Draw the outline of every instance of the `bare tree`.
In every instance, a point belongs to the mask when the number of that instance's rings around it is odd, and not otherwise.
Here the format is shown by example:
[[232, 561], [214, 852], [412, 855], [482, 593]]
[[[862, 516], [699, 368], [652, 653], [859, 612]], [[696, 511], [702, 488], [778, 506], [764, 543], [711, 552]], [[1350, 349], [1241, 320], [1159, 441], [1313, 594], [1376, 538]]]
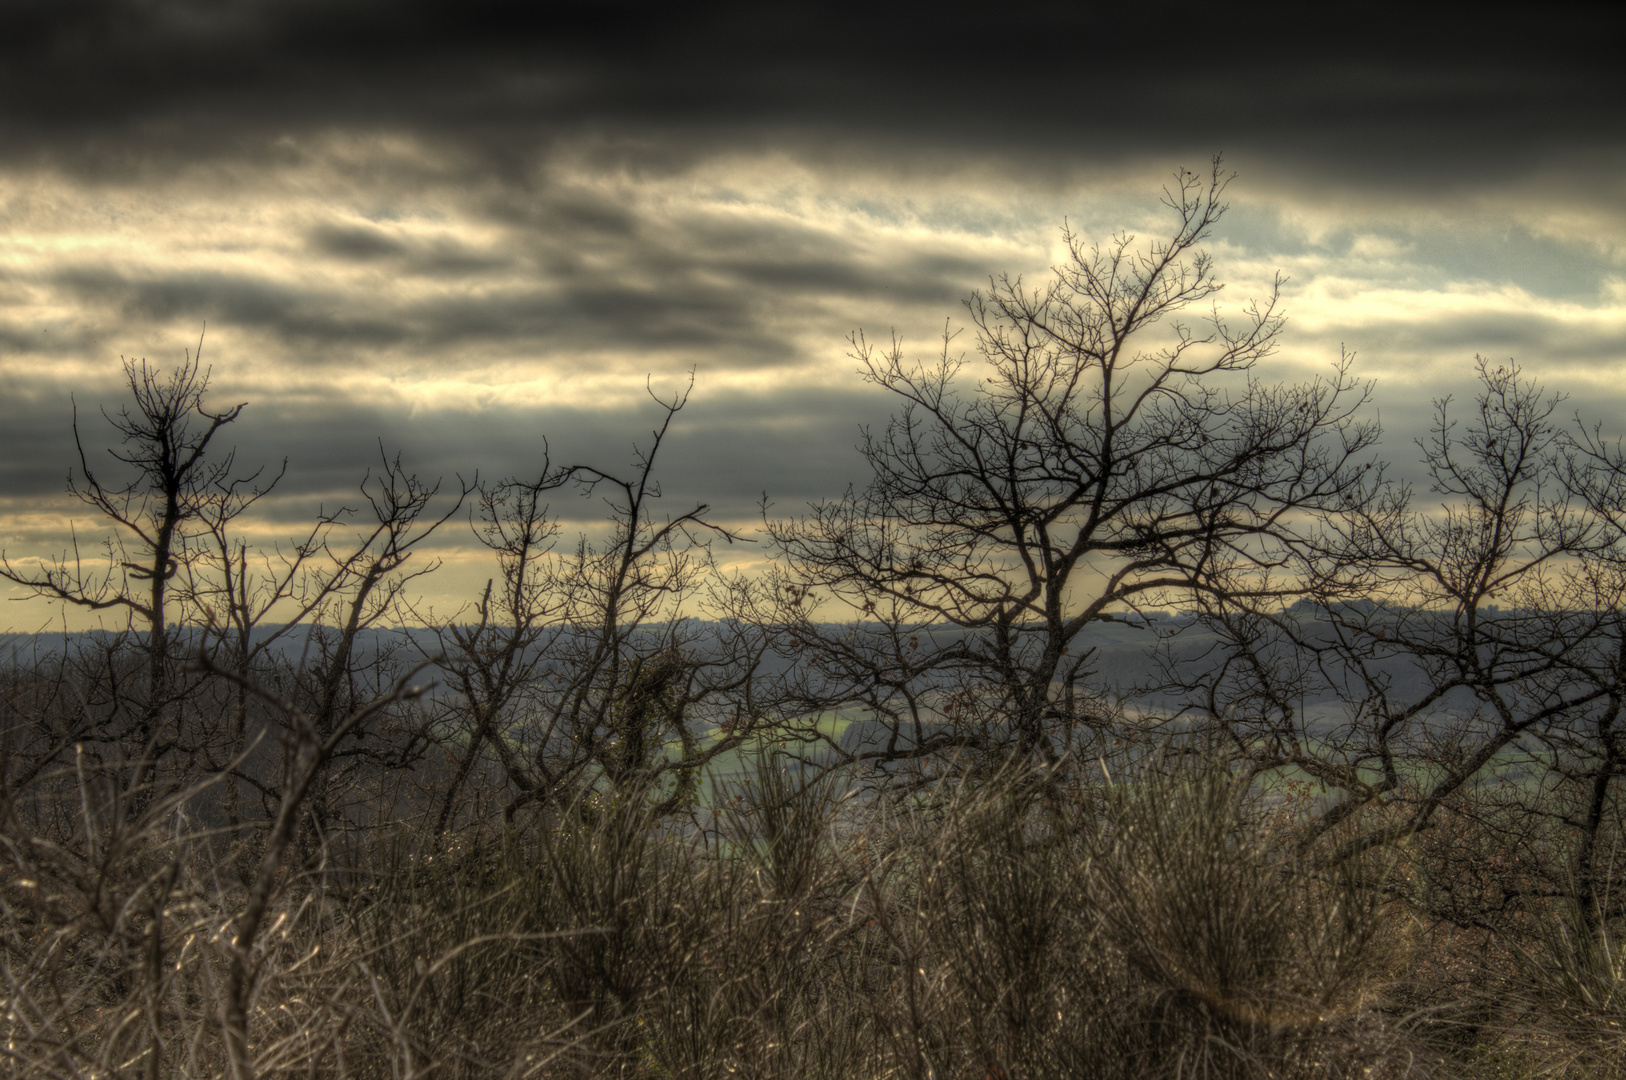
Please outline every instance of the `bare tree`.
[[[277, 477], [256, 488], [261, 473], [234, 479], [235, 452], [209, 455], [217, 432], [241, 416], [242, 404], [215, 413], [204, 405], [210, 373], [201, 366], [201, 342], [167, 377], [145, 360], [125, 360], [124, 371], [133, 401], [114, 414], [103, 413], [120, 437], [120, 447], [107, 450], [124, 478], [110, 480], [100, 466], [93, 467], [75, 416], [73, 424], [80, 469], [77, 476], [70, 472], [67, 489], [111, 527], [104, 564], [86, 562], [75, 534], [73, 549], [36, 573], [21, 569], [0, 553], [0, 576], [31, 589], [35, 594], [89, 610], [123, 612], [128, 629], [138, 633], [145, 658], [145, 682], [136, 692], [121, 686], [111, 696], [116, 702], [133, 700], [131, 723], [118, 739], [122, 756], [144, 763], [132, 777], [134, 799], [143, 804], [158, 761], [176, 747], [177, 730], [164, 731], [163, 716], [183, 695], [173, 684], [176, 674], [171, 609], [176, 603], [173, 584], [192, 551], [193, 533], [210, 517], [223, 526], [248, 503], [227, 493], [270, 490]], [[109, 679], [118, 677], [110, 664]]]
[[[1303, 539], [1304, 521], [1355, 496], [1377, 428], [1357, 417], [1368, 391], [1352, 381], [1345, 356], [1326, 378], [1298, 385], [1265, 385], [1249, 373], [1276, 348], [1283, 325], [1276, 288], [1229, 320], [1219, 312], [1214, 262], [1199, 246], [1224, 214], [1227, 177], [1217, 157], [1207, 178], [1181, 170], [1162, 200], [1178, 219], [1170, 235], [1142, 246], [1126, 234], [1098, 246], [1067, 230], [1068, 257], [1042, 289], [1002, 276], [968, 302], [978, 361], [954, 355], [950, 332], [936, 361], [916, 365], [897, 342], [879, 349], [858, 333], [851, 341], [866, 380], [901, 398], [902, 408], [882, 434], [865, 433], [861, 448], [873, 475], [867, 488], [815, 506], [802, 518], [767, 522], [782, 567], [781, 591], [798, 602], [786, 615], [823, 657], [824, 695], [864, 703], [886, 722], [885, 736], [864, 754], [880, 760], [932, 755], [957, 746], [1054, 758], [1095, 714], [1090, 651], [1076, 647], [1085, 627], [1143, 607], [1189, 606], [1195, 596], [1221, 593], [1232, 604], [1271, 603], [1295, 587], [1276, 573]], [[873, 621], [834, 635], [814, 621], [824, 596]], [[1201, 324], [1184, 321], [1181, 313], [1207, 305]]]
[[[668, 400], [654, 397], [663, 414], [646, 447], [635, 449], [631, 471], [615, 473], [587, 465], [554, 466], [546, 460], [536, 480], [511, 479], [481, 488], [476, 534], [497, 556], [502, 577], [487, 585], [474, 627], [448, 627], [439, 633], [450, 682], [458, 693], [447, 705], [457, 744], [453, 778], [440, 796], [437, 832], [451, 822], [459, 792], [476, 764], [488, 756], [509, 786], [508, 817], [528, 804], [561, 805], [595, 794], [621, 799], [648, 797], [658, 815], [689, 805], [706, 765], [776, 722], [784, 702], [764, 667], [778, 637], [761, 619], [760, 588], [748, 582], [724, 580], [709, 555], [711, 539], [739, 540], [702, 502], [673, 515], [660, 515], [656, 462], [675, 416], [687, 403], [688, 389]], [[571, 550], [557, 551], [558, 523], [550, 516], [549, 495], [572, 492], [581, 497], [600, 497], [609, 508], [607, 538], [581, 536]], [[710, 626], [697, 625], [695, 615], [711, 616]]]
[[[233, 680], [221, 680], [211, 688], [228, 699], [201, 711], [225, 722], [225, 736], [208, 756], [210, 770], [224, 773], [224, 813], [231, 847], [241, 856], [241, 790], [244, 780], [265, 786], [244, 771], [254, 698], [247, 689], [250, 680], [268, 678], [278, 649], [331, 602], [334, 588], [343, 585], [343, 575], [321, 574], [315, 564], [328, 549], [328, 537], [342, 515], [320, 513], [306, 536], [269, 552], [252, 548], [237, 532], [234, 523], [271, 489], [228, 477], [216, 483], [216, 498], [201, 516], [204, 529], [193, 555], [181, 568], [182, 611], [204, 630], [198, 649], [209, 655], [213, 664], [235, 674]], [[239, 857], [238, 866], [246, 874], [250, 863]]]
[[568, 470], [555, 470], [545, 454], [539, 477], [532, 482], [512, 478], [479, 487], [476, 538], [497, 555], [501, 586], [494, 590], [497, 579], [490, 580], [475, 609], [479, 620], [473, 627], [448, 626], [437, 630], [445, 669], [458, 694], [448, 710], [463, 742], [451, 777], [440, 794], [434, 830], [437, 845], [451, 821], [463, 787], [486, 751], [496, 754], [502, 769], [528, 786], [534, 782], [505, 739], [502, 724], [518, 722], [509, 708], [539, 684], [546, 658], [546, 646], [553, 635], [565, 601], [551, 587], [549, 570], [559, 525], [549, 518], [547, 497], [568, 481]]
[[[359, 488], [372, 517], [346, 545], [325, 541], [321, 547], [330, 564], [315, 572], [309, 588], [317, 625], [312, 632], [316, 656], [307, 654], [297, 678], [297, 697], [317, 737], [327, 741], [345, 718], [355, 714], [369, 698], [379, 697], [394, 678], [385, 655], [361, 656], [361, 633], [385, 621], [405, 622], [411, 613], [404, 592], [409, 583], [439, 569], [438, 559], [411, 561], [434, 533], [457, 513], [472, 487], [462, 483], [448, 507], [432, 510], [440, 487], [406, 471], [398, 454], [393, 460], [386, 455], [378, 472], [365, 478]], [[307, 811], [301, 822], [298, 845], [309, 867], [322, 857], [327, 832], [337, 815], [335, 771], [375, 770], [380, 775], [402, 768], [427, 746], [421, 725], [407, 725], [403, 744], [391, 747], [365, 737], [374, 733], [367, 727], [352, 727], [351, 738], [327, 753], [308, 779]], [[347, 520], [353, 512], [345, 507], [332, 516], [335, 521]], [[373, 679], [358, 678], [370, 666]], [[367, 715], [376, 720], [384, 718], [375, 710]]]
[[1591, 930], [1607, 906], [1626, 911], [1626, 871], [1615, 858], [1620, 844], [1626, 841], [1626, 803], [1622, 799], [1622, 778], [1626, 776], [1626, 453], [1618, 440], [1609, 444], [1598, 427], [1587, 428], [1578, 421], [1576, 434], [1566, 442], [1563, 476], [1567, 493], [1581, 501], [1600, 527], [1587, 561], [1570, 569], [1567, 622], [1587, 629], [1580, 674], [1598, 693], [1577, 724], [1550, 737], [1552, 759], [1560, 762], [1576, 796], [1570, 804], [1567, 822], [1578, 834], [1573, 855], [1575, 901]]
[[1560, 401], [1510, 365], [1479, 361], [1479, 390], [1469, 409], [1439, 398], [1432, 433], [1417, 442], [1428, 480], [1427, 496], [1375, 474], [1340, 513], [1327, 515], [1301, 569], [1311, 593], [1290, 611], [1241, 611], [1221, 596], [1206, 606], [1201, 623], [1219, 641], [1207, 665], [1170, 669], [1172, 682], [1196, 690], [1193, 707], [1259, 770], [1299, 769], [1326, 793], [1304, 843], [1334, 837], [1333, 860], [1416, 837], [1421, 871], [1404, 886], [1419, 908], [1463, 926], [1491, 925], [1553, 897], [1574, 899], [1591, 927], [1620, 904], [1621, 871], [1608, 868], [1607, 850], [1620, 840], [1626, 640], [1620, 611], [1626, 594], [1620, 511], [1623, 472], [1619, 449], [1560, 420]]

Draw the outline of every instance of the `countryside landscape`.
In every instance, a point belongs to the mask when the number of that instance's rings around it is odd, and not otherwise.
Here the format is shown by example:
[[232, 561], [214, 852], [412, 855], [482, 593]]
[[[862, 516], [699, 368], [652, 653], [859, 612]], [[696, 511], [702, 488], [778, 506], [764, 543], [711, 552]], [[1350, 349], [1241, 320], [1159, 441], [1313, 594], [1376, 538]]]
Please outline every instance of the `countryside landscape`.
[[[1626, 1077], [1626, 251], [1618, 90], [1588, 45], [1560, 65], [1480, 29], [1464, 33], [1507, 70], [1508, 90], [1451, 50], [1378, 63], [1353, 29], [1315, 63], [1284, 47], [1261, 74], [1147, 76], [1128, 53], [1102, 58], [1101, 111], [1077, 110], [1010, 20], [983, 10], [940, 28], [878, 13], [862, 41], [814, 8], [677, 13], [630, 5], [344, 4], [65, 4], [0, 13], [0, 449], [0, 1072], [30, 1078], [1504, 1078]], [[1035, 14], [1055, 41], [1149, 33], [1125, 14]], [[1207, 14], [1214, 49], [1251, 45], [1247, 27]]]

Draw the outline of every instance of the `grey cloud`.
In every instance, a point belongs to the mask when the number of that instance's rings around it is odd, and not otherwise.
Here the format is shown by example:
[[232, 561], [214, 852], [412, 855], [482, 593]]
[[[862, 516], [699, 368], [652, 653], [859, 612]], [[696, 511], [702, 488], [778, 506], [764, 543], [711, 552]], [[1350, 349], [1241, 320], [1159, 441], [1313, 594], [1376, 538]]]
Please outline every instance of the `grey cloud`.
[[1415, 246], [1409, 257], [1420, 263], [1435, 267], [1450, 280], [1508, 282], [1541, 297], [1571, 300], [1594, 300], [1606, 276], [1619, 273], [1621, 268], [1589, 243], [1567, 243], [1551, 237], [1534, 235], [1525, 228], [1510, 225], [1499, 233], [1489, 230], [1420, 230], [1408, 238]]
[[1230, 207], [1223, 220], [1222, 234], [1226, 242], [1245, 253], [1280, 259], [1289, 259], [1326, 251], [1326, 246], [1314, 243], [1303, 229], [1290, 223], [1275, 205], [1250, 202]]
[[[43, 167], [0, 212], [10, 235], [49, 234], [58, 172], [75, 218], [63, 233], [96, 234], [96, 196], [138, 197], [153, 229], [192, 198], [295, 209], [265, 266], [206, 272], [208, 237], [186, 237], [184, 265], [86, 264], [77, 244], [41, 245], [0, 272], [0, 492], [45, 505], [74, 460], [68, 391], [56, 362], [107, 360], [108, 380], [74, 388], [93, 453], [107, 444], [96, 406], [118, 404], [116, 353], [173, 356], [205, 320], [213, 340], [253, 341], [288, 393], [254, 402], [225, 436], [246, 468], [289, 462], [289, 475], [265, 511], [292, 534], [321, 505], [346, 505], [381, 447], [424, 477], [525, 475], [539, 468], [545, 439], [555, 459], [624, 467], [657, 414], [647, 409], [398, 409], [387, 377], [456, 379], [461, 365], [531, 365], [534, 373], [584, 372], [606, 363], [702, 371], [660, 464], [669, 507], [709, 501], [723, 517], [749, 521], [765, 488], [785, 514], [866, 479], [856, 428], [884, 423], [894, 403], [855, 378], [833, 390], [710, 391], [706, 375], [805, 367], [859, 323], [893, 318], [911, 336], [964, 314], [957, 301], [1003, 267], [958, 253], [952, 235], [1014, 236], [1033, 225], [1022, 209], [1094, 192], [1089, 225], [1128, 225], [1152, 200], [1101, 192], [1091, 177], [1203, 163], [1216, 149], [1300, 208], [1343, 191], [1352, 206], [1441, 208], [1437, 229], [1410, 217], [1394, 260], [1349, 260], [1354, 228], [1311, 239], [1277, 208], [1240, 203], [1217, 234], [1249, 256], [1322, 263], [1372, 284], [1507, 283], [1584, 308], [1619, 269], [1595, 249], [1487, 225], [1461, 230], [1463, 198], [1523, 178], [1555, 206], [1585, 203], [1610, 215], [1626, 155], [1626, 92], [1616, 53], [1626, 15], [1601, 9], [1483, 18], [1433, 31], [1336, 6], [1295, 10], [1292, 34], [1224, 9], [1077, 4], [885, 8], [802, 2], [719, 5], [484, 0], [18, 0], [0, 5], [0, 169]], [[1432, 395], [1470, 395], [1474, 351], [1541, 364], [1619, 365], [1626, 343], [1605, 325], [1536, 311], [1415, 323], [1383, 318], [1331, 328], [1313, 346], [1335, 356], [1339, 339], [1409, 382], [1376, 388], [1393, 458], [1404, 476]], [[929, 248], [861, 235], [850, 220], [829, 232], [770, 214], [702, 212], [649, 182], [727, 155], [761, 164], [782, 152], [812, 178], [840, 178], [843, 214], [870, 213], [879, 229], [918, 224], [941, 230]], [[327, 373], [374, 367], [378, 400], [344, 400], [326, 385]], [[1626, 415], [1626, 393], [1603, 387], [1584, 403], [1601, 414]], [[558, 512], [592, 520], [597, 506], [563, 499]], [[972, 194], [962, 206], [942, 193], [958, 175]], [[885, 188], [866, 200], [859, 175]], [[914, 177], [935, 194], [911, 201]]]
[[600, 137], [645, 167], [673, 166], [724, 147], [799, 144], [827, 153], [1007, 156], [1031, 174], [1052, 161], [1093, 164], [1151, 151], [1229, 148], [1297, 162], [1325, 177], [1381, 186], [1473, 184], [1539, 167], [1559, 152], [1620, 143], [1625, 122], [1616, 53], [1624, 16], [1599, 5], [1456, 21], [1391, 20], [1370, 9], [1302, 8], [1268, 24], [1215, 9], [1056, 4], [1010, 10], [985, 3], [939, 6], [924, 20], [914, 5], [726, 4], [353, 0], [205, 4], [195, 0], [18, 0], [0, 16], [0, 107], [8, 154], [51, 158], [103, 176], [133, 160], [251, 154], [289, 132], [353, 128], [409, 130], [458, 144], [489, 175], [522, 177], [525, 163], [559, 137]]
[[734, 275], [739, 282], [791, 294], [879, 297], [909, 302], [954, 305], [966, 294], [966, 282], [974, 282], [989, 269], [985, 264], [963, 259], [941, 258], [918, 258], [881, 268], [868, 268], [834, 260], [723, 260], [717, 268]]
[[[250, 401], [241, 418], [218, 435], [217, 453], [233, 450], [242, 475], [264, 467], [269, 478], [286, 458], [288, 471], [268, 509], [271, 519], [292, 529], [312, 519], [319, 504], [331, 509], [354, 502], [363, 475], [399, 453], [407, 470], [452, 490], [461, 479], [534, 476], [550, 457], [554, 465], [589, 464], [612, 471], [631, 471], [635, 447], [649, 447], [652, 428], [662, 414], [652, 405], [627, 411], [499, 406], [477, 412], [433, 410], [413, 415], [356, 401], [306, 406]], [[861, 387], [855, 377], [850, 391], [809, 391], [795, 387], [768, 394], [710, 393], [700, 384], [679, 416], [657, 463], [667, 508], [705, 502], [730, 520], [750, 520], [764, 491], [786, 512], [796, 512], [808, 501], [835, 494], [868, 476], [856, 448], [860, 424], [883, 425], [893, 405], [888, 396]], [[0, 488], [16, 496], [46, 496], [62, 492], [69, 462], [76, 460], [66, 392], [22, 407], [0, 400], [0, 427], [8, 432], [8, 453], [0, 464]], [[93, 462], [100, 461], [116, 437], [97, 411], [98, 405], [116, 410], [123, 400], [111, 390], [106, 401], [80, 400], [80, 431]], [[567, 493], [559, 498], [558, 513], [576, 519], [597, 519], [598, 505], [577, 505]]]
[[762, 328], [749, 309], [749, 299], [725, 290], [674, 283], [655, 291], [612, 281], [566, 284], [553, 288], [524, 288], [493, 295], [446, 298], [404, 309], [397, 330], [400, 339], [447, 349], [482, 342], [501, 342], [539, 356], [554, 357], [630, 349], [686, 352], [703, 349], [716, 362], [770, 366], [797, 358], [797, 345]]
[[27, 354], [39, 357], [49, 356], [56, 357], [81, 356], [88, 341], [82, 336], [71, 332], [52, 335], [46, 327], [28, 326], [0, 320], [0, 354]]
[[403, 329], [390, 322], [340, 311], [332, 296], [268, 279], [229, 273], [193, 272], [142, 277], [105, 268], [80, 266], [60, 269], [53, 278], [73, 298], [85, 304], [116, 307], [120, 318], [128, 322], [188, 319], [271, 329], [294, 341], [316, 340], [332, 344], [343, 343], [379, 346], [403, 340]]
[[1554, 363], [1588, 362], [1593, 364], [1626, 362], [1626, 334], [1606, 324], [1566, 320], [1541, 312], [1510, 310], [1469, 315], [1434, 316], [1423, 322], [1375, 318], [1336, 331], [1349, 340], [1361, 342], [1361, 354], [1385, 366], [1400, 364], [1413, 368], [1426, 367], [1437, 361], [1449, 366], [1461, 363], [1469, 366], [1476, 352], [1497, 359], [1510, 356], [1533, 368]]
[[585, 235], [602, 239], [633, 240], [642, 232], [640, 219], [632, 211], [602, 196], [580, 191], [567, 190], [554, 193], [543, 203], [535, 197], [537, 193], [528, 191], [522, 208], [493, 201], [489, 208], [495, 218], [544, 226], [556, 234]]
[[400, 275], [442, 278], [472, 277], [512, 268], [514, 261], [510, 256], [472, 249], [455, 241], [442, 238], [425, 241], [406, 241], [374, 226], [340, 225], [330, 223], [311, 229], [305, 238], [308, 249], [320, 256], [329, 256], [345, 262], [366, 263], [391, 262]]
[[[69, 410], [42, 410], [37, 403], [6, 395], [6, 403], [0, 407], [0, 427], [5, 430], [4, 453], [0, 455], [0, 491], [10, 496], [36, 497], [62, 493], [71, 462], [76, 462]], [[90, 418], [99, 422], [100, 418], [93, 413]]]
[[[536, 190], [528, 213], [477, 247], [447, 235], [421, 235], [353, 221], [328, 221], [309, 228], [302, 240], [316, 267], [374, 264], [387, 274], [336, 286], [319, 274], [289, 278], [286, 270], [203, 272], [73, 263], [35, 268], [47, 286], [98, 324], [86, 347], [116, 332], [129, 335], [143, 326], [177, 321], [265, 331], [284, 345], [285, 362], [293, 365], [368, 364], [368, 350], [430, 349], [455, 369], [457, 347], [498, 344], [511, 355], [554, 357], [632, 350], [657, 354], [704, 355], [709, 363], [767, 368], [804, 359], [805, 342], [798, 337], [808, 320], [829, 320], [828, 341], [838, 341], [852, 326], [838, 314], [843, 302], [875, 298], [904, 307], [931, 306], [933, 320], [958, 309], [958, 301], [995, 268], [949, 252], [857, 251], [855, 241], [807, 227], [763, 223], [760, 227], [696, 215], [669, 221], [626, 206], [613, 209], [570, 188]], [[0, 324], [20, 351], [37, 352], [45, 345], [31, 327]], [[423, 275], [445, 282], [425, 299], [414, 299], [396, 286]]]
[[[1355, 273], [1374, 284], [1429, 288], [1449, 283], [1483, 282], [1514, 285], [1542, 298], [1595, 302], [1605, 281], [1621, 272], [1620, 256], [1601, 249], [1598, 242], [1626, 244], [1626, 236], [1590, 236], [1567, 240], [1535, 234], [1519, 223], [1499, 225], [1482, 214], [1444, 222], [1423, 220], [1357, 222], [1312, 238], [1269, 204], [1248, 203], [1231, 208], [1218, 232], [1226, 244], [1247, 254], [1285, 261], [1318, 256], [1335, 261], [1341, 273]], [[1358, 258], [1354, 249], [1358, 240], [1369, 236], [1393, 241], [1396, 254], [1384, 260]]]
[[[264, 467], [271, 476], [286, 458], [288, 469], [277, 498], [261, 508], [270, 522], [292, 534], [313, 520], [316, 510], [358, 505], [357, 485], [385, 457], [400, 455], [405, 469], [452, 492], [461, 481], [536, 476], [547, 461], [631, 472], [635, 448], [647, 448], [661, 413], [652, 403], [633, 409], [495, 406], [481, 410], [426, 410], [413, 414], [365, 402], [339, 401], [295, 406], [281, 401], [250, 402], [241, 419], [220, 435], [219, 451], [234, 450], [242, 474]], [[759, 498], [768, 495], [775, 516], [800, 514], [807, 504], [868, 481], [867, 467], [857, 449], [861, 427], [880, 428], [900, 405], [896, 397], [861, 384], [855, 375], [847, 389], [784, 388], [771, 392], [709, 391], [702, 378], [669, 435], [656, 470], [665, 492], [661, 507], [678, 513], [704, 501], [721, 519], [749, 522], [757, 518]], [[0, 487], [13, 495], [39, 497], [59, 493], [75, 449], [65, 391], [54, 400], [0, 400], [0, 427], [13, 435], [0, 470]], [[1371, 416], [1381, 415], [1387, 434], [1382, 451], [1396, 476], [1425, 486], [1412, 438], [1428, 429], [1435, 397], [1471, 401], [1475, 389], [1471, 352], [1439, 364], [1426, 380], [1426, 392], [1378, 381]], [[121, 397], [110, 392], [103, 401], [80, 396], [81, 433], [93, 461], [102, 460], [113, 434], [95, 409], [118, 407]], [[1626, 407], [1626, 390], [1600, 394], [1593, 390], [1569, 404], [1588, 421], [1618, 417]], [[553, 502], [556, 516], [575, 523], [590, 523], [602, 516], [600, 504], [563, 493]], [[1525, 370], [1555, 394], [1575, 390], [1556, 378], [1540, 379], [1541, 364], [1530, 362]]]
[[308, 237], [309, 246], [318, 253], [352, 261], [371, 261], [404, 254], [406, 249], [402, 243], [381, 230], [370, 227], [323, 225], [312, 230]]
[[513, 268], [514, 260], [507, 257], [487, 254], [452, 243], [437, 243], [429, 245], [417, 252], [405, 268], [405, 273], [437, 278], [467, 278]]

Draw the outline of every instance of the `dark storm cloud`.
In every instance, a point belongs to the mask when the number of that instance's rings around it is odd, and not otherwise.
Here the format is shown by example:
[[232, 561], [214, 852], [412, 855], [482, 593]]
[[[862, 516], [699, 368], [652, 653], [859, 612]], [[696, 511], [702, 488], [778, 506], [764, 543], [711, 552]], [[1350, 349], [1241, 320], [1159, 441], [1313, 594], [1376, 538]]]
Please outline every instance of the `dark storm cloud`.
[[679, 162], [727, 143], [794, 138], [839, 152], [852, 141], [1089, 162], [1148, 147], [1246, 148], [1379, 183], [1480, 182], [1484, 171], [1524, 170], [1566, 150], [1618, 142], [1626, 120], [1616, 62], [1626, 16], [1603, 8], [1511, 10], [1452, 23], [1339, 5], [1301, 6], [1277, 18], [1251, 8], [1054, 4], [1009, 8], [988, 4], [883, 8], [807, 3], [713, 5], [317, 0], [220, 4], [198, 0], [22, 0], [0, 14], [0, 102], [7, 153], [47, 155], [95, 172], [145, 166], [165, 157], [262, 151], [268, 136], [326, 127], [398, 128], [442, 136], [475, 151], [482, 169], [521, 168], [531, 153], [554, 135], [660, 133], [616, 148], [647, 163]]

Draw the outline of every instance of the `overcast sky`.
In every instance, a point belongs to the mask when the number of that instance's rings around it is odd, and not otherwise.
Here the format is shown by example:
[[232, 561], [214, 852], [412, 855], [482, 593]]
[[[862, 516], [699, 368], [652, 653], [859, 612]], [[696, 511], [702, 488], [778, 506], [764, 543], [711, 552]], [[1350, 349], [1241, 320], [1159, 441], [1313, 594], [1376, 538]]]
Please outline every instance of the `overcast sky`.
[[[1626, 19], [1590, 9], [1492, 12], [1451, 31], [1425, 31], [1353, 5], [1269, 18], [1238, 6], [1104, 15], [1082, 4], [939, 6], [928, 19], [825, 4], [651, 5], [631, 3], [10, 1], [0, 9], [0, 538], [13, 562], [62, 551], [73, 512], [83, 539], [99, 526], [64, 498], [74, 399], [93, 452], [108, 442], [97, 408], [121, 403], [121, 355], [170, 366], [203, 337], [215, 404], [250, 403], [227, 437], [245, 463], [289, 461], [280, 497], [253, 526], [262, 542], [290, 533], [320, 505], [344, 502], [382, 446], [428, 478], [534, 472], [546, 437], [555, 458], [621, 468], [657, 418], [644, 386], [669, 394], [696, 380], [660, 469], [674, 511], [705, 499], [722, 518], [749, 526], [764, 491], [785, 511], [864, 480], [857, 426], [883, 422], [893, 404], [856, 376], [846, 336], [897, 334], [924, 356], [971, 291], [1003, 271], [1040, 283], [1059, 254], [1062, 222], [1090, 238], [1166, 229], [1158, 192], [1176, 167], [1204, 168], [1216, 152], [1239, 174], [1212, 243], [1227, 305], [1239, 306], [1283, 272], [1289, 325], [1267, 378], [1310, 378], [1350, 349], [1383, 417], [1386, 455], [1408, 460], [1433, 396], [1470, 393], [1474, 354], [1513, 359], [1590, 416], [1618, 431], [1626, 396], [1626, 86], [1618, 71]], [[445, 612], [490, 574], [463, 527], [444, 541], [450, 570], [424, 592]], [[35, 629], [46, 609], [19, 602], [0, 607], [0, 628]]]

